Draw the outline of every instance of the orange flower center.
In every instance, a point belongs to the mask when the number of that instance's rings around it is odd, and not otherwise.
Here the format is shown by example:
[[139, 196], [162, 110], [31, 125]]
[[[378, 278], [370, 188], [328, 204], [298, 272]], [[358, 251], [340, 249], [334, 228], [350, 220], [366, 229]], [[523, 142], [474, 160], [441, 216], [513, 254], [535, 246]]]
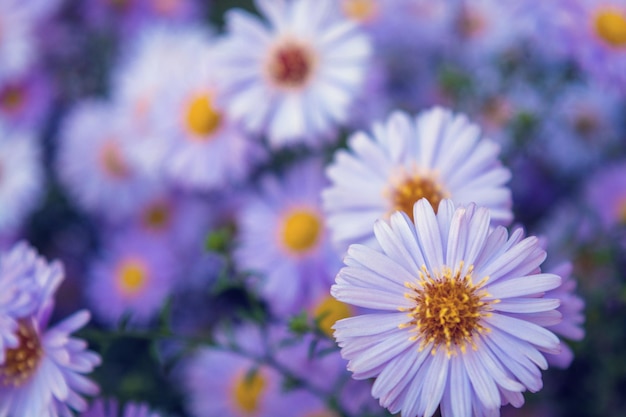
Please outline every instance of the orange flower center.
[[146, 209], [143, 214], [143, 224], [150, 229], [157, 230], [161, 230], [165, 228], [169, 223], [171, 216], [171, 212], [170, 208], [168, 204], [164, 202], [157, 202], [150, 205]]
[[112, 140], [108, 140], [103, 145], [100, 151], [100, 162], [102, 167], [107, 174], [113, 178], [118, 179], [126, 178], [130, 173], [130, 169], [125, 160], [118, 145]]
[[285, 218], [282, 229], [282, 236], [284, 245], [288, 250], [297, 254], [301, 254], [310, 250], [316, 246], [321, 235], [322, 223], [317, 213], [304, 209], [306, 210], [292, 210]]
[[186, 123], [189, 130], [195, 139], [202, 140], [206, 140], [219, 129], [222, 121], [222, 114], [215, 107], [212, 99], [207, 93], [193, 97], [189, 102], [186, 112]]
[[421, 339], [420, 349], [424, 349], [428, 344], [433, 343], [433, 355], [439, 346], [444, 345], [449, 356], [455, 354], [457, 346], [464, 353], [468, 343], [474, 348], [473, 335], [487, 331], [481, 323], [481, 317], [489, 315], [489, 305], [498, 301], [484, 301], [484, 297], [488, 295], [483, 288], [484, 280], [474, 286], [471, 275], [473, 267], [461, 278], [462, 262], [458, 269], [453, 273], [450, 268], [444, 266], [444, 273], [440, 276], [433, 276], [424, 266], [420, 274], [418, 283], [405, 283], [409, 291], [404, 295], [414, 301], [414, 307], [407, 309], [411, 321], [399, 326], [403, 328], [412, 327], [417, 334], [410, 339], [415, 340]]
[[626, 46], [626, 16], [622, 11], [612, 8], [606, 8], [598, 11], [595, 15], [593, 24], [596, 33], [600, 38], [602, 40], [611, 46], [621, 48]]
[[144, 263], [139, 260], [133, 259], [129, 259], [122, 262], [119, 266], [117, 272], [117, 280], [119, 288], [125, 295], [132, 296], [141, 292], [145, 287], [148, 280], [148, 272]]
[[315, 64], [314, 56], [311, 50], [305, 45], [292, 41], [288, 41], [279, 45], [271, 52], [267, 67], [267, 72], [271, 81], [280, 88], [295, 89], [303, 87], [310, 79], [313, 73]]
[[422, 198], [426, 198], [436, 213], [438, 208], [440, 201], [448, 196], [439, 185], [432, 177], [417, 175], [407, 176], [393, 189], [391, 195], [391, 203], [392, 207], [391, 211], [404, 211], [414, 222], [413, 213], [413, 207], [415, 203]]
[[266, 387], [267, 383], [260, 370], [257, 369], [250, 372], [240, 374], [235, 380], [233, 386], [232, 391], [236, 406], [247, 415], [253, 415], [257, 413], [259, 409], [259, 404]]
[[1, 108], [7, 111], [16, 111], [20, 109], [25, 103], [25, 94], [24, 90], [22, 86], [17, 84], [10, 84], [4, 87], [0, 92], [0, 108]]

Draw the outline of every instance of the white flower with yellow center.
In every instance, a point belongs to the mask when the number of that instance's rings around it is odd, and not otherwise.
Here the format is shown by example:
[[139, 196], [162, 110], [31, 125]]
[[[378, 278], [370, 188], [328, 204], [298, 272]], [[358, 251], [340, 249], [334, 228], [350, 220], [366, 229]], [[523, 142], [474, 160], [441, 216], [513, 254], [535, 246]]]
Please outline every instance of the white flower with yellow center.
[[332, 0], [257, 0], [255, 4], [268, 23], [240, 10], [230, 10], [226, 16], [227, 30], [220, 60], [224, 71], [225, 100], [229, 111], [236, 120], [241, 120], [250, 131], [266, 134], [271, 145], [277, 147], [294, 143], [318, 144], [322, 136], [326, 136], [339, 124], [347, 120], [349, 107], [362, 84], [366, 71], [370, 48], [368, 40], [359, 32], [355, 23], [344, 18]]
[[398, 209], [411, 217], [413, 213], [413, 204], [421, 198], [426, 198], [436, 211], [441, 199], [448, 198], [457, 203], [475, 202], [491, 209], [491, 217], [494, 224], [508, 224], [512, 219], [510, 191], [504, 184], [510, 179], [510, 171], [503, 167], [498, 159], [499, 148], [497, 144], [481, 136], [480, 129], [463, 115], [455, 115], [441, 107], [422, 112], [413, 118], [402, 112], [393, 113], [384, 124], [374, 124], [371, 135], [361, 132], [353, 134], [348, 141], [348, 150], [337, 150], [334, 161], [326, 171], [333, 185], [324, 190], [322, 195], [333, 240], [343, 250], [350, 243], [373, 241], [373, 224], [379, 217], [387, 217]]

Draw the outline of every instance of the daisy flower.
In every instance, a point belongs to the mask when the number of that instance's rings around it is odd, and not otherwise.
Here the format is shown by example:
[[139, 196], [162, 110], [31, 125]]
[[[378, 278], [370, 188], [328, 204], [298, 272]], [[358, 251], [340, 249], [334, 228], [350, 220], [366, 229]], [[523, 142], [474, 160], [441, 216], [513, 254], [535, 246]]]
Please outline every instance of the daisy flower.
[[84, 376], [100, 363], [100, 356], [86, 349], [87, 345], [83, 340], [72, 337], [72, 333], [83, 327], [90, 320], [90, 313], [84, 310], [75, 313], [50, 328], [48, 322], [53, 310], [55, 294], [64, 277], [60, 265], [56, 263], [47, 264], [42, 258], [32, 259], [37, 255], [25, 248], [19, 248], [12, 256], [18, 255], [22, 251], [22, 260], [27, 264], [22, 268], [31, 268], [32, 275], [38, 286], [36, 306], [31, 315], [20, 317], [17, 323], [17, 344], [6, 350], [4, 362], [0, 366], [0, 417], [21, 416], [30, 416], [53, 417], [73, 415], [69, 408], [83, 412], [87, 407], [86, 401], [82, 398], [82, 394], [93, 395], [98, 394], [98, 386]]
[[[127, 126], [131, 130], [128, 146], [129, 156], [135, 164], [150, 174], [161, 174], [163, 157], [167, 156], [169, 144], [162, 136], [159, 127], [164, 117], [163, 112], [155, 110], [168, 91], [172, 91], [171, 83], [176, 80], [187, 79], [189, 68], [195, 68], [197, 61], [189, 62], [191, 56], [195, 59], [205, 54], [210, 43], [210, 37], [206, 28], [196, 25], [185, 26], [159, 23], [153, 23], [142, 28], [122, 50], [119, 61], [112, 70], [112, 86], [113, 106], [128, 119]], [[171, 114], [167, 114], [166, 119], [170, 119]], [[204, 62], [204, 57], [199, 60]]]
[[169, 246], [147, 234], [132, 231], [128, 233], [117, 233], [107, 244], [103, 253], [93, 264], [89, 273], [90, 278], [86, 290], [86, 296], [96, 316], [109, 325], [116, 325], [126, 313], [130, 314], [130, 322], [139, 325], [145, 325], [154, 317], [163, 304], [172, 287], [177, 268], [177, 263]]
[[0, 292], [2, 296], [0, 300], [0, 365], [5, 361], [5, 349], [10, 348], [16, 348], [19, 342], [18, 331], [18, 323], [21, 318], [31, 315], [35, 312], [39, 298], [39, 285], [35, 277], [42, 276], [46, 279], [52, 275], [60, 275], [62, 272], [59, 264], [48, 265], [37, 253], [24, 242], [20, 242], [4, 253], [0, 254]]
[[490, 208], [493, 223], [505, 225], [511, 221], [511, 193], [504, 184], [510, 179], [510, 172], [502, 166], [498, 158], [499, 147], [492, 141], [482, 138], [478, 126], [471, 124], [464, 115], [456, 115], [442, 108], [434, 108], [419, 114], [413, 119], [403, 112], [393, 113], [384, 124], [374, 123], [372, 136], [360, 131], [348, 138], [348, 150], [338, 150], [326, 172], [331, 181], [331, 186], [324, 190], [322, 196], [330, 230], [334, 241], [341, 250], [351, 243], [373, 241], [372, 225], [376, 219], [386, 216], [397, 210], [403, 211], [411, 217], [413, 213], [413, 204], [421, 198], [426, 198], [436, 210], [441, 199], [448, 198], [459, 204], [472, 202]]
[[559, 353], [559, 339], [544, 327], [560, 322], [559, 300], [546, 298], [541, 295], [561, 285], [561, 277], [539, 272], [546, 255], [536, 237], [525, 238], [520, 228], [509, 235], [504, 227], [491, 228], [490, 209], [473, 205], [456, 208], [451, 200], [443, 199], [436, 215], [429, 200], [421, 199], [414, 205], [413, 222], [404, 212], [396, 212], [388, 220], [377, 220], [374, 229], [380, 249], [357, 244], [351, 245], [331, 292], [340, 301], [380, 311], [341, 320], [335, 324], [335, 336], [355, 380], [376, 377], [371, 394], [393, 414], [401, 412], [404, 417], [432, 416], [439, 406], [443, 417], [494, 416], [506, 402], [520, 408], [524, 401], [521, 393], [527, 389], [535, 393], [542, 388], [541, 369], [547, 369], [547, 362], [542, 353]]
[[[263, 359], [268, 353], [260, 329], [249, 326], [237, 329], [228, 342], [228, 346], [238, 346], [238, 352], [215, 348], [202, 348], [186, 361], [181, 371], [181, 380], [183, 381], [187, 397], [186, 402], [191, 415], [199, 417], [217, 417], [221, 416], [244, 417], [272, 417], [284, 415], [287, 409], [289, 415], [300, 415], [297, 411], [307, 404], [302, 401], [302, 397], [293, 391], [284, 392], [282, 388], [283, 378], [274, 368], [263, 363]], [[225, 338], [220, 333], [217, 338]]]
[[157, 412], [151, 412], [147, 404], [143, 403], [129, 402], [120, 410], [118, 402], [113, 399], [105, 400], [100, 398], [94, 401], [88, 410], [80, 414], [80, 417], [161, 417]]
[[569, 39], [570, 53], [576, 59], [580, 66], [599, 82], [603, 83], [609, 88], [617, 88], [623, 91], [626, 86], [626, 17], [626, 0], [607, 0], [603, 1], [589, 0], [578, 0], [571, 2], [567, 2], [564, 6], [569, 14], [568, 25], [563, 28]]
[[216, 76], [216, 68], [212, 62], [214, 57], [214, 48], [205, 36], [203, 45], [199, 39], [197, 48], [188, 49], [186, 54], [179, 53], [179, 58], [182, 65], [188, 68], [186, 76], [178, 78], [169, 83], [155, 109], [159, 133], [168, 143], [167, 152], [163, 159], [163, 170], [165, 177], [173, 183], [185, 189], [205, 191], [213, 190], [242, 182], [250, 171], [255, 166], [254, 161], [260, 154], [257, 143], [250, 140], [238, 124], [234, 123], [227, 111], [220, 105], [222, 90]]
[[249, 202], [243, 207], [239, 216], [239, 233], [235, 257], [241, 269], [259, 274], [258, 286], [261, 295], [267, 299], [273, 311], [279, 315], [299, 313], [304, 306], [311, 305], [313, 296], [330, 287], [334, 275], [340, 264], [337, 256], [329, 243], [319, 194], [326, 183], [323, 176], [323, 167], [320, 160], [311, 160], [296, 164], [280, 179], [274, 176], [265, 177], [261, 183], [259, 195], [251, 196]]
[[10, 129], [0, 121], [0, 207], [0, 235], [10, 233], [19, 228], [24, 220], [33, 210], [38, 202], [43, 190], [43, 162], [41, 158], [39, 144], [30, 132], [14, 129]]
[[295, 143], [317, 144], [322, 136], [328, 135], [334, 127], [347, 119], [349, 107], [364, 80], [370, 48], [367, 38], [358, 31], [356, 24], [343, 18], [331, 0], [257, 0], [255, 3], [267, 22], [240, 10], [230, 10], [226, 16], [227, 29], [220, 59], [224, 76], [225, 99], [228, 111], [235, 120], [241, 120], [250, 131], [267, 135], [270, 145], [277, 147]]
[[452, 21], [452, 30], [460, 42], [455, 45], [460, 54], [479, 64], [482, 60], [492, 58], [513, 45], [518, 39], [520, 32], [512, 15], [512, 8], [507, 4], [494, 0], [463, 0], [458, 3], [455, 17]]
[[133, 164], [128, 155], [127, 145], [129, 132], [122, 115], [118, 112], [109, 103], [101, 101], [84, 101], [79, 103], [67, 117], [61, 129], [59, 148], [56, 163], [56, 168], [61, 181], [78, 205], [90, 213], [98, 215], [107, 220], [116, 221], [126, 218], [133, 214], [141, 203], [151, 198], [159, 189], [156, 180], [147, 176]]

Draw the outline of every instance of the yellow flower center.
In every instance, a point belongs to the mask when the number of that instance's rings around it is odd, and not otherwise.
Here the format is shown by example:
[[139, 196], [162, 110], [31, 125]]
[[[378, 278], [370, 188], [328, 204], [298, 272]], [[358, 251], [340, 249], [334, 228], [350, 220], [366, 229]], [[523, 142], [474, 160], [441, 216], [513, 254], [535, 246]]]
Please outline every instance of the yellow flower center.
[[342, 3], [342, 8], [345, 15], [350, 18], [359, 22], [366, 22], [371, 20], [375, 17], [378, 12], [378, 7], [377, 3], [373, 0], [344, 0]]
[[315, 247], [318, 242], [321, 232], [322, 224], [317, 213], [307, 210], [294, 210], [287, 215], [284, 221], [282, 231], [283, 242], [286, 248], [290, 251], [299, 254], [306, 252]]
[[233, 389], [233, 394], [236, 406], [247, 415], [255, 415], [259, 410], [259, 404], [266, 387], [267, 383], [260, 370], [257, 369], [247, 373], [243, 373], [235, 379]]
[[314, 55], [309, 47], [303, 44], [296, 42], [290, 40], [282, 43], [274, 48], [270, 53], [267, 65], [267, 73], [270, 79], [277, 87], [287, 89], [295, 89], [303, 87], [310, 79], [313, 73], [315, 65]]
[[614, 47], [622, 47], [626, 46], [626, 16], [622, 11], [612, 8], [604, 8], [596, 12], [593, 23], [596, 34], [605, 42]]
[[169, 223], [171, 216], [171, 211], [169, 205], [165, 202], [159, 202], [161, 201], [149, 205], [143, 214], [143, 222], [148, 229], [157, 230], [161, 230], [167, 227]]
[[449, 196], [444, 192], [440, 184], [431, 177], [418, 175], [407, 176], [396, 185], [391, 194], [391, 212], [396, 211], [404, 211], [414, 222], [413, 213], [413, 207], [415, 203], [422, 198], [426, 198], [429, 202], [436, 213], [441, 200]]
[[444, 267], [443, 274], [432, 274], [423, 266], [419, 276], [419, 282], [405, 284], [409, 291], [404, 296], [414, 301], [414, 307], [407, 309], [411, 321], [400, 326], [401, 328], [412, 327], [417, 334], [410, 339], [415, 340], [421, 340], [420, 350], [424, 349], [428, 344], [433, 343], [433, 355], [439, 346], [445, 346], [448, 356], [457, 353], [457, 348], [464, 352], [468, 343], [475, 348], [473, 338], [476, 333], [481, 333], [488, 330], [481, 324], [481, 318], [490, 315], [490, 304], [498, 301], [483, 301], [488, 294], [483, 288], [486, 278], [476, 285], [473, 284], [471, 274], [474, 268], [470, 267], [466, 274], [461, 277], [463, 266], [462, 262], [454, 274], [450, 268]]
[[117, 277], [120, 290], [125, 294], [131, 296], [135, 295], [143, 289], [147, 283], [148, 277], [148, 272], [144, 263], [136, 259], [128, 259], [123, 261], [118, 268]]
[[100, 150], [100, 163], [102, 168], [106, 174], [115, 179], [125, 179], [130, 173], [130, 169], [125, 160], [118, 145], [112, 139], [105, 142]]
[[211, 134], [215, 133], [221, 125], [222, 119], [222, 114], [218, 111], [214, 105], [212, 97], [207, 94], [194, 96], [189, 102], [186, 112], [186, 123], [189, 130], [197, 140], [205, 140], [209, 138]]
[[5, 362], [0, 367], [0, 383], [6, 387], [12, 386], [19, 387], [33, 375], [37, 368], [43, 355], [43, 350], [36, 330], [32, 322], [23, 319], [18, 322], [18, 332], [17, 330], [18, 343], [17, 348], [7, 349], [5, 355]]
[[353, 316], [353, 311], [351, 306], [340, 301], [331, 296], [327, 296], [315, 307], [313, 314], [318, 323], [319, 328], [328, 336], [332, 338], [333, 332], [332, 327], [336, 321]]

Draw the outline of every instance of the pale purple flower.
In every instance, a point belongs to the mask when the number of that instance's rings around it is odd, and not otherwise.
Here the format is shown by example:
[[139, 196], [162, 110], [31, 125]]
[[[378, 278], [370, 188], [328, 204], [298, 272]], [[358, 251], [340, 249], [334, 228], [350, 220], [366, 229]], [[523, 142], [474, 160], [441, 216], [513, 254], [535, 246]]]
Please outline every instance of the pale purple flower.
[[135, 325], [146, 326], [162, 306], [173, 285], [179, 266], [170, 247], [162, 240], [155, 239], [149, 234], [134, 229], [127, 232], [118, 232], [106, 241], [101, 254], [92, 264], [89, 273], [90, 278], [86, 290], [86, 297], [96, 316], [108, 325], [114, 326], [128, 313], [130, 322]]
[[40, 289], [39, 282], [49, 280], [53, 281], [61, 279], [62, 271], [61, 266], [57, 263], [49, 264], [37, 254], [37, 252], [24, 242], [20, 242], [4, 253], [0, 254], [0, 365], [4, 362], [6, 349], [14, 349], [19, 345], [18, 330], [18, 322], [23, 318], [33, 314], [40, 303]]
[[[0, 368], [0, 417], [27, 416], [50, 417], [73, 417], [71, 409], [82, 412], [88, 407], [82, 395], [94, 395], [98, 393], [98, 386], [84, 376], [100, 363], [100, 356], [88, 350], [86, 342], [70, 335], [84, 326], [90, 320], [90, 312], [83, 310], [75, 313], [53, 326], [48, 325], [53, 310], [56, 292], [64, 277], [60, 264], [54, 262], [49, 264], [25, 246], [19, 246], [8, 256], [17, 258], [11, 260], [17, 262], [19, 257], [24, 262], [22, 273], [31, 276], [37, 287], [35, 307], [28, 316], [18, 317], [16, 331], [17, 343], [5, 352], [5, 359]], [[22, 275], [21, 280], [26, 281], [29, 277]], [[14, 273], [19, 268], [14, 265]]]
[[309, 305], [320, 290], [327, 291], [340, 264], [339, 259], [330, 244], [321, 205], [320, 192], [326, 184], [323, 174], [323, 166], [320, 160], [315, 159], [297, 163], [281, 177], [269, 175], [261, 179], [259, 195], [252, 195], [244, 205], [239, 216], [237, 245], [235, 257], [240, 270], [253, 272], [259, 279], [255, 283], [260, 293], [268, 301], [272, 311], [278, 314], [296, 314]]
[[429, 201], [421, 199], [414, 206], [413, 223], [404, 212], [393, 213], [388, 222], [381, 219], [373, 226], [380, 249], [357, 244], [351, 245], [331, 292], [340, 301], [380, 311], [338, 321], [335, 325], [335, 336], [355, 380], [376, 377], [371, 394], [393, 414], [401, 412], [404, 417], [432, 416], [439, 406], [443, 417], [498, 416], [500, 406], [509, 403], [518, 408], [525, 402], [521, 392], [528, 390], [535, 392], [542, 388], [541, 370], [548, 366], [544, 353], [559, 353], [559, 339], [545, 327], [560, 322], [559, 299], [544, 298], [543, 293], [559, 286], [562, 280], [558, 275], [542, 273], [539, 267], [547, 255], [535, 237], [525, 237], [520, 228], [509, 234], [503, 226], [491, 228], [490, 209], [473, 205], [456, 207], [449, 199], [442, 200], [436, 215]]
[[[323, 407], [320, 401], [309, 393], [298, 391], [283, 391], [284, 376], [272, 366], [264, 362], [269, 353], [265, 339], [258, 327], [246, 326], [237, 329], [229, 338], [224, 334], [218, 334], [218, 338], [224, 347], [205, 347], [197, 350], [184, 364], [179, 375], [186, 392], [186, 406], [193, 417], [219, 417], [223, 416], [242, 417], [270, 417], [305, 416], [307, 412], [319, 411], [310, 407], [317, 404]], [[237, 346], [237, 349], [225, 348], [227, 346]]]
[[348, 149], [336, 151], [333, 163], [326, 170], [332, 184], [322, 194], [324, 206], [333, 240], [342, 251], [351, 243], [364, 243], [373, 241], [372, 227], [376, 219], [387, 216], [399, 209], [412, 216], [414, 202], [423, 197], [428, 199], [435, 209], [442, 198], [448, 198], [459, 204], [474, 202], [491, 209], [491, 218], [494, 224], [507, 225], [512, 219], [510, 190], [505, 186], [511, 175], [508, 169], [502, 166], [498, 158], [499, 145], [481, 136], [480, 128], [470, 122], [465, 115], [456, 115], [448, 110], [436, 107], [412, 117], [402, 112], [395, 112], [383, 123], [374, 123], [371, 135], [363, 132], [357, 132], [348, 139]]
[[241, 10], [230, 10], [226, 15], [226, 35], [221, 48], [220, 60], [223, 72], [224, 99], [229, 112], [234, 119], [240, 121], [252, 132], [267, 135], [271, 146], [278, 147], [298, 143], [318, 145], [323, 137], [327, 139], [338, 124], [347, 121], [349, 107], [364, 80], [370, 48], [367, 38], [358, 30], [357, 25], [342, 17], [331, 0], [257, 0], [255, 4], [266, 21]]

